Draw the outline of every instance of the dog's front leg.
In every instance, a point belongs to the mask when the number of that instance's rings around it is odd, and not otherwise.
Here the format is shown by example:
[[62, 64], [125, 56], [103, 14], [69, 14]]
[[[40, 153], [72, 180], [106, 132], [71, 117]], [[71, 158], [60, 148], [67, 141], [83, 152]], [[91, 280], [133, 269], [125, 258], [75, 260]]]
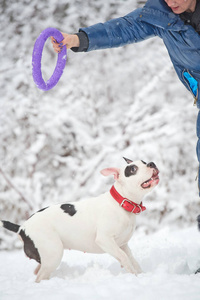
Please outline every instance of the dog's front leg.
[[119, 261], [122, 266], [127, 270], [125, 271], [135, 274], [137, 274], [137, 270], [134, 267], [127, 254], [118, 246], [113, 237], [110, 237], [103, 235], [98, 234], [96, 238], [96, 244], [105, 252], [109, 254]]
[[130, 260], [133, 266], [136, 271], [137, 274], [142, 273], [141, 267], [140, 267], [138, 263], [133, 256], [131, 251], [128, 245], [129, 244], [126, 244], [122, 246], [121, 249], [126, 253]]

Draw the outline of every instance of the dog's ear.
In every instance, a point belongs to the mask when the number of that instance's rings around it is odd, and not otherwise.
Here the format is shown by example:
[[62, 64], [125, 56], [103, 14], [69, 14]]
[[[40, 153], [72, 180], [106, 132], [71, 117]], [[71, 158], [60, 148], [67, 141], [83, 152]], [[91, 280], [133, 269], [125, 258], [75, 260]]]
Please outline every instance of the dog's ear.
[[128, 164], [132, 163], [133, 161], [124, 157], [123, 156], [124, 159], [127, 163]]
[[101, 174], [105, 176], [114, 175], [114, 179], [117, 180], [119, 178], [120, 170], [121, 169], [115, 168], [107, 168], [102, 170], [101, 169]]

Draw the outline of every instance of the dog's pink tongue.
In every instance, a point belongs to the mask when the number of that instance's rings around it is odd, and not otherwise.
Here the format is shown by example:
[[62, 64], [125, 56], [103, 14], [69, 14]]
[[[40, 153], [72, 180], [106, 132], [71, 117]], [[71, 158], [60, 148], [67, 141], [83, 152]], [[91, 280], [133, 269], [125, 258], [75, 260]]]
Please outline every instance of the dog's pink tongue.
[[147, 188], [158, 184], [159, 180], [159, 177], [155, 177], [157, 178], [152, 178], [149, 180], [143, 183], [142, 186], [143, 188]]
[[144, 188], [150, 187], [150, 186], [153, 181], [154, 180], [149, 180], [145, 182], [142, 184], [143, 189]]

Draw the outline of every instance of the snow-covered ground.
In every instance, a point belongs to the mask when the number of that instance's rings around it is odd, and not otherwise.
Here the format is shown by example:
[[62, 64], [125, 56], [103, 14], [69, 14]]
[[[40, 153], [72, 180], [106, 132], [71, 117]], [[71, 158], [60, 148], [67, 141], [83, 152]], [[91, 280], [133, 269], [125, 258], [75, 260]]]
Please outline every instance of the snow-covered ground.
[[0, 300], [33, 300], [37, 299], [60, 300], [64, 299], [75, 300], [101, 300], [105, 299], [114, 300], [180, 300], [200, 300], [200, 273], [195, 276], [194, 272], [200, 265], [200, 234], [195, 226], [185, 229], [174, 230], [168, 227], [159, 230], [153, 234], [147, 235], [138, 227], [130, 242], [130, 246], [136, 258], [140, 264], [144, 272], [138, 276], [126, 273], [114, 259], [107, 254], [99, 255], [90, 254], [73, 251], [65, 251], [64, 257], [60, 266], [49, 281], [44, 281], [38, 284], [34, 282], [33, 271], [36, 265], [35, 261], [30, 261], [24, 257], [23, 251], [19, 250], [10, 252], [4, 251], [0, 251]]

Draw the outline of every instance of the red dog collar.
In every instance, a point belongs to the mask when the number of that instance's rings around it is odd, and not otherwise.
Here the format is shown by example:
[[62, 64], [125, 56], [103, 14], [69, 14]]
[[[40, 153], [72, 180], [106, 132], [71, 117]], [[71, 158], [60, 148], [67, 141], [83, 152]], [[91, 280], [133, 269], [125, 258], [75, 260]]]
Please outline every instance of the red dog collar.
[[135, 214], [139, 214], [143, 211], [147, 208], [142, 205], [142, 201], [140, 204], [138, 204], [128, 199], [121, 196], [117, 191], [113, 185], [110, 190], [110, 193], [112, 196], [120, 205], [122, 207], [126, 210]]

